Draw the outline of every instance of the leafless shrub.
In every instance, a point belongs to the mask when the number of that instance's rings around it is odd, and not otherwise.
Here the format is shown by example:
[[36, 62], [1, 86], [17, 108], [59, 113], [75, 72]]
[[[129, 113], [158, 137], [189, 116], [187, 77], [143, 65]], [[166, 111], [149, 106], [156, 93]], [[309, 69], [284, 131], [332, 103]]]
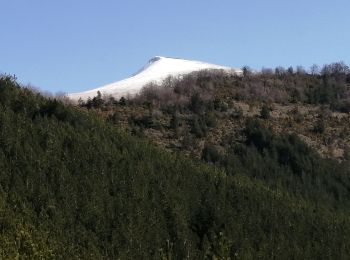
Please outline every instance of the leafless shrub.
[[75, 104], [67, 95], [66, 93], [62, 92], [57, 92], [54, 96], [54, 98], [58, 100], [67, 105], [70, 105]]
[[316, 75], [320, 74], [320, 69], [318, 65], [317, 64], [313, 64], [310, 68], [310, 72], [312, 75]]
[[[261, 72], [252, 73], [247, 77], [239, 77], [231, 73], [220, 70], [207, 70], [199, 71], [177, 77], [169, 77], [159, 84], [150, 84], [143, 89], [140, 94], [136, 96], [135, 100], [140, 103], [149, 102], [158, 107], [162, 108], [172, 106], [183, 107], [189, 104], [192, 96], [197, 95], [204, 103], [212, 100], [218, 96], [222, 98], [225, 94], [237, 100], [252, 101], [275, 102], [285, 104], [289, 102], [308, 102], [314, 90], [313, 89], [323, 83], [319, 77], [314, 77], [318, 72], [318, 66], [312, 66], [309, 75], [302, 66], [297, 66], [296, 71], [291, 67], [287, 70], [281, 66], [274, 69], [266, 68], [262, 68]], [[348, 70], [346, 65], [339, 63], [327, 66], [327, 70], [340, 72], [344, 73]], [[340, 99], [350, 99], [350, 91], [348, 87]]]
[[333, 75], [346, 74], [350, 73], [350, 71], [349, 66], [348, 66], [342, 61], [338, 62], [337, 62], [329, 64], [324, 65], [321, 72], [322, 75]]
[[269, 68], [267, 68], [263, 67], [261, 70], [261, 74], [263, 75], [267, 75], [268, 76], [273, 75], [273, 69]]
[[152, 103], [154, 106], [158, 107], [162, 104], [166, 104], [173, 103], [176, 99], [176, 95], [171, 87], [164, 87], [160, 85], [158, 85], [154, 83], [151, 83], [143, 87], [141, 91], [134, 99], [135, 102], [141, 104], [147, 102]]
[[280, 77], [286, 74], [286, 69], [283, 67], [279, 66], [275, 68], [275, 75], [279, 76]]

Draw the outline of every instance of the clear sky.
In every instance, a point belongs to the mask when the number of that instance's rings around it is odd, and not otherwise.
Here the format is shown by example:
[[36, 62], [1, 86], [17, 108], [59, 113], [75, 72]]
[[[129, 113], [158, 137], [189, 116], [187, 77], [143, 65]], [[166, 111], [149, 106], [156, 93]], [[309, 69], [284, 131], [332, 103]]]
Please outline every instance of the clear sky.
[[298, 65], [308, 67], [314, 63], [322, 64], [341, 60], [350, 65], [350, 0], [247, 0], [200, 0], [59, 0], [55, 1], [35, 0], [0, 0], [0, 72], [16, 75], [20, 82], [53, 92], [61, 91], [72, 92], [90, 89], [125, 78], [136, 71], [152, 57], [158, 55], [200, 60], [227, 66], [240, 67], [247, 65], [253, 68]]

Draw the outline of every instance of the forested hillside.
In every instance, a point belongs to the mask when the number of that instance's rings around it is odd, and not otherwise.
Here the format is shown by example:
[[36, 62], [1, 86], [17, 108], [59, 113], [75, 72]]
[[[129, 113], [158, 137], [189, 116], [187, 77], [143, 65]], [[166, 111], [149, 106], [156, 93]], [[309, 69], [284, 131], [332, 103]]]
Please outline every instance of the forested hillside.
[[306, 145], [295, 135], [274, 133], [255, 119], [245, 121], [242, 142], [228, 143], [223, 154], [216, 146], [206, 145], [201, 158], [211, 164], [176, 153], [171, 154], [156, 147], [144, 138], [124, 133], [113, 115], [109, 116], [107, 122], [94, 111], [89, 112], [66, 105], [55, 99], [47, 99], [27, 89], [20, 87], [12, 77], [1, 75], [0, 82], [0, 259], [230, 259], [348, 259], [350, 255], [350, 177], [348, 161], [339, 162], [321, 157]]

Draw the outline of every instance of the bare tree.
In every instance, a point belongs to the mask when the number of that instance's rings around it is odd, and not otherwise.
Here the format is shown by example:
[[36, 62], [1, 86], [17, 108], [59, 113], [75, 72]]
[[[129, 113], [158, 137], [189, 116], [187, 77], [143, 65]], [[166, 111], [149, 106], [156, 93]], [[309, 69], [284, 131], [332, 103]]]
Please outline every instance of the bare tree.
[[310, 73], [313, 75], [318, 75], [320, 73], [320, 69], [318, 65], [317, 64], [313, 64], [310, 68]]

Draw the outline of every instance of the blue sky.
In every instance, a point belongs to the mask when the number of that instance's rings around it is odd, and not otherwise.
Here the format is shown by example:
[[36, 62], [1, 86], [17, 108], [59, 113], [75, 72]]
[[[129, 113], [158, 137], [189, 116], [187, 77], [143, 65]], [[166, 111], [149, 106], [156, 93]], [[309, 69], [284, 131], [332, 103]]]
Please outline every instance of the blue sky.
[[236, 67], [247, 65], [253, 68], [298, 65], [308, 67], [314, 63], [322, 64], [341, 60], [350, 65], [350, 1], [346, 0], [303, 0], [286, 1], [282, 0], [254, 0], [248, 1], [224, 0], [216, 1], [178, 0], [174, 1], [166, 0], [129, 0], [125, 1], [113, 0], [65, 0], [55, 1], [33, 0], [0, 0], [0, 72], [4, 73], [15, 74], [23, 84], [29, 83], [44, 90], [72, 92], [90, 89], [124, 78], [135, 72], [153, 56], [159, 55], [199, 60]]

